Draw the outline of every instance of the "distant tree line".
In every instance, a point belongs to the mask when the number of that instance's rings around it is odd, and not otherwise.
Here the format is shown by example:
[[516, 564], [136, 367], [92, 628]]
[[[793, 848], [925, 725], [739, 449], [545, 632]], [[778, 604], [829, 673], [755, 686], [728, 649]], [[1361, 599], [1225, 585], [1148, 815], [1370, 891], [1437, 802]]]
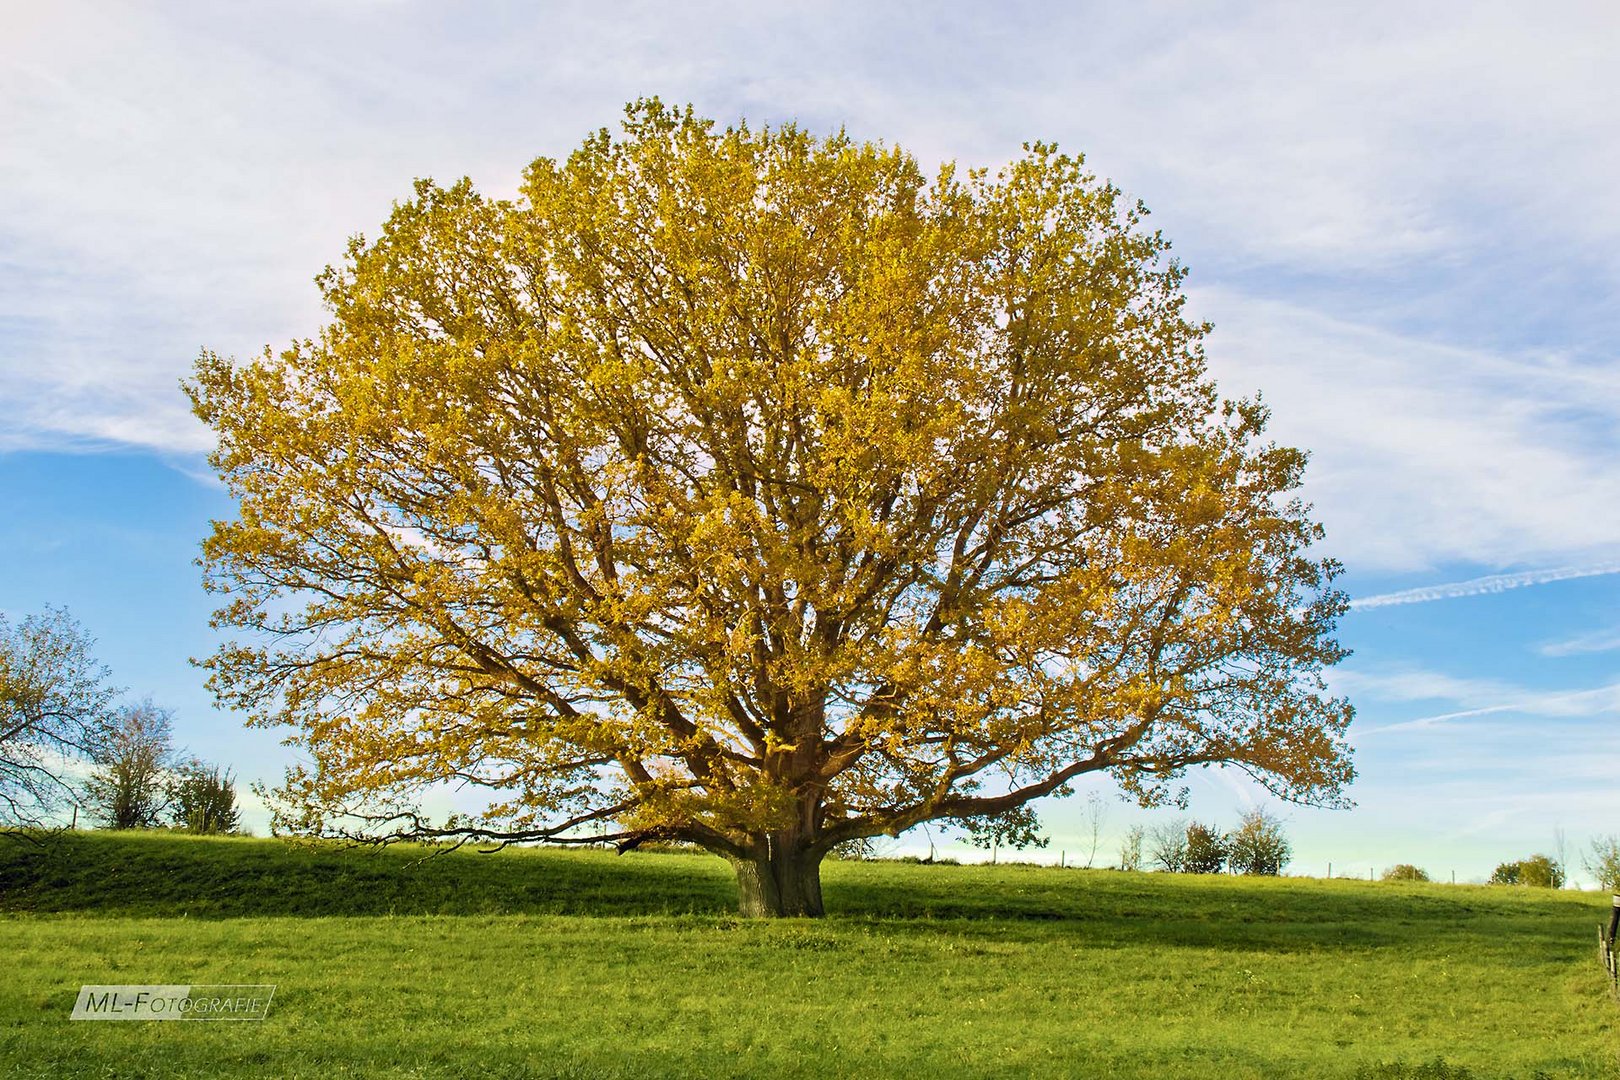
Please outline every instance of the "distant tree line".
[[1141, 865], [1141, 844], [1146, 842], [1148, 858], [1161, 870], [1179, 873], [1216, 874], [1226, 871], [1236, 874], [1278, 876], [1291, 859], [1292, 849], [1278, 817], [1260, 808], [1254, 808], [1242, 815], [1236, 828], [1226, 832], [1197, 821], [1164, 823], [1150, 830], [1127, 834], [1122, 866], [1138, 870]]
[[174, 826], [197, 832], [230, 832], [240, 827], [233, 776], [219, 767], [177, 752], [172, 743], [172, 714], [147, 699], [117, 708], [112, 703], [123, 692], [107, 683], [111, 672], [93, 656], [93, 639], [63, 609], [49, 609], [13, 623], [0, 613], [0, 835], [23, 836], [64, 824], [81, 809], [91, 821], [115, 829]]
[[168, 825], [196, 833], [213, 834], [234, 832], [240, 824], [233, 776], [218, 766], [176, 752], [172, 740], [172, 714], [149, 699], [116, 710], [109, 721], [107, 735], [93, 757], [93, 769], [80, 788], [80, 804], [94, 821], [110, 829], [154, 828]]
[[[1563, 888], [1568, 881], [1567, 865], [1562, 853], [1562, 835], [1555, 844], [1558, 855], [1537, 854], [1499, 864], [1488, 878], [1487, 884], [1557, 889]], [[1600, 889], [1620, 893], [1620, 835], [1610, 834], [1592, 839], [1587, 852], [1582, 857], [1582, 865]], [[1382, 873], [1382, 880], [1392, 882], [1427, 882], [1431, 880], [1429, 873], [1418, 866], [1402, 863], [1390, 867]]]

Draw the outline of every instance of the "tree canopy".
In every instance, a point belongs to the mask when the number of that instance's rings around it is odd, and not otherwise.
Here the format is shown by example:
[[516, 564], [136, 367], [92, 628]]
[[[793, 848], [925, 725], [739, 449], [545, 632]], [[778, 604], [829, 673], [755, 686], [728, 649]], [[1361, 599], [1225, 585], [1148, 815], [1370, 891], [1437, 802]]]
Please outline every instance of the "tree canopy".
[[[1172, 798], [1186, 768], [1228, 762], [1292, 800], [1333, 801], [1349, 781], [1346, 702], [1328, 696], [1320, 672], [1344, 656], [1330, 632], [1346, 601], [1330, 584], [1338, 568], [1308, 551], [1320, 532], [1296, 496], [1306, 456], [1263, 439], [1266, 411], [1257, 401], [1223, 401], [1204, 366], [1205, 327], [1184, 315], [1183, 272], [1141, 208], [1053, 147], [1037, 144], [1001, 171], [924, 170], [901, 149], [797, 128], [726, 127], [650, 100], [630, 107], [620, 133], [597, 132], [565, 161], [535, 160], [513, 200], [420, 180], [374, 240], [352, 240], [345, 263], [318, 278], [331, 318], [316, 337], [242, 363], [204, 352], [187, 392], [219, 441], [213, 462], [241, 509], [205, 541], [207, 583], [227, 595], [218, 623], [247, 633], [210, 659], [214, 692], [264, 725], [287, 725], [312, 764], [288, 773], [280, 826], [381, 836], [460, 835], [498, 841], [686, 840], [736, 864], [746, 912], [820, 913], [819, 860], [836, 844], [941, 819], [1002, 815], [1101, 770], [1147, 803]], [[407, 810], [413, 791], [449, 780], [499, 792], [485, 817], [431, 824]]]
[[110, 703], [119, 691], [107, 685], [108, 670], [92, 656], [93, 641], [65, 610], [47, 608], [43, 613], [27, 616], [14, 624], [0, 613], [0, 831], [11, 833], [62, 824], [58, 819], [75, 796], [73, 769], [98, 753], [106, 737]]

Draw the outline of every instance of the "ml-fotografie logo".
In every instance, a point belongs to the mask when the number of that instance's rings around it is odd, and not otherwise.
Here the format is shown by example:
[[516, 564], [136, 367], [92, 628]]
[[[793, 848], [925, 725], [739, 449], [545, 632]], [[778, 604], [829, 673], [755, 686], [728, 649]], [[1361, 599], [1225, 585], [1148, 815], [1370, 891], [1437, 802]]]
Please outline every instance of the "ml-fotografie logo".
[[262, 1020], [266, 1016], [275, 988], [275, 984], [216, 984], [208, 985], [82, 985], [71, 1015], [72, 1020]]

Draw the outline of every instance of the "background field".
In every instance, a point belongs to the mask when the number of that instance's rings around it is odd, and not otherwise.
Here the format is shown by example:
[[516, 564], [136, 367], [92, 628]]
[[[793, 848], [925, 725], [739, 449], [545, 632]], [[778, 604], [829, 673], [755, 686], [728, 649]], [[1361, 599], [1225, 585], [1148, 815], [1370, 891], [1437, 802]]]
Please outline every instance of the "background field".
[[[1608, 896], [1485, 887], [1170, 876], [1045, 868], [827, 864], [827, 920], [754, 923], [736, 919], [730, 868], [709, 856], [513, 851], [492, 855], [295, 848], [276, 841], [80, 834], [45, 852], [0, 845], [0, 1074], [7, 1077], [404, 1076], [1257, 1076], [1612, 1077], [1620, 1074], [1620, 1007], [1608, 995], [1593, 944]], [[70, 1023], [67, 1018], [80, 983], [277, 983], [269, 1019], [261, 1023]]]

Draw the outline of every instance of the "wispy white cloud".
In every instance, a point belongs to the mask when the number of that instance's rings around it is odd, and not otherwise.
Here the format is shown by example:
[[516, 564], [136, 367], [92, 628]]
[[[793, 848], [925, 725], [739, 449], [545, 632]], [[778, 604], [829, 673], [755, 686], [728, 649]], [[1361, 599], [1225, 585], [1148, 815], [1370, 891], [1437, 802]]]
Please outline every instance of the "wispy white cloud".
[[[1583, 565], [1556, 567], [1506, 574], [1489, 575], [1466, 580], [1408, 589], [1358, 598], [1350, 602], [1354, 610], [1496, 594], [1515, 589], [1561, 581], [1620, 573], [1620, 559]], [[1606, 637], [1598, 634], [1542, 649], [1546, 655], [1563, 655], [1574, 652], [1595, 651], [1620, 647], [1620, 632], [1609, 631]]]
[[1385, 702], [1447, 701], [1466, 707], [1498, 701], [1520, 692], [1514, 684], [1499, 679], [1473, 676], [1459, 676], [1422, 667], [1402, 665], [1396, 666], [1337, 668], [1327, 673], [1334, 694], [1349, 696], [1356, 700], [1369, 699]]
[[[1357, 742], [1369, 736], [1380, 735], [1398, 731], [1430, 728], [1458, 720], [1515, 711], [1519, 711], [1514, 706], [1498, 705], [1475, 709], [1461, 710], [1392, 723], [1370, 728], [1363, 728], [1356, 731], [1353, 736]], [[1455, 761], [1446, 763], [1448, 768], [1455, 768]]]
[[1620, 363], [1586, 355], [1620, 282], [1620, 130], [1614, 118], [1613, 12], [1575, 4], [1556, 17], [1508, 8], [1258, 4], [1194, 14], [1150, 4], [1067, 15], [1036, 5], [997, 8], [848, 4], [834, 9], [632, 4], [608, 14], [591, 5], [485, 4], [474, 13], [387, 6], [251, 3], [193, 11], [63, 1], [27, 9], [0, 46], [0, 400], [0, 448], [129, 445], [196, 453], [209, 441], [174, 389], [200, 346], [241, 354], [311, 332], [321, 317], [309, 276], [340, 254], [348, 233], [372, 229], [415, 175], [469, 176], [503, 193], [534, 154], [565, 155], [589, 129], [613, 122], [623, 101], [654, 91], [722, 118], [787, 119], [901, 142], [924, 158], [993, 164], [1015, 155], [1024, 138], [1056, 139], [1150, 204], [1198, 273], [1197, 311], [1218, 323], [1210, 354], [1229, 392], [1266, 391], [1279, 438], [1314, 450], [1308, 483], [1334, 552], [1356, 568], [1419, 569], [1462, 560], [1489, 567], [1586, 559], [1620, 544]]
[[1272, 431], [1279, 440], [1312, 451], [1305, 488], [1328, 532], [1327, 548], [1355, 568], [1412, 571], [1457, 562], [1488, 566], [1612, 562], [1620, 533], [1620, 364], [1586, 365], [1546, 352], [1491, 350], [1453, 345], [1338, 319], [1292, 304], [1211, 288], [1194, 292], [1194, 307], [1217, 323], [1211, 344], [1212, 363], [1227, 393], [1262, 393], [1273, 407]]
[[1396, 722], [1372, 726], [1356, 725], [1352, 733], [1357, 742], [1369, 736], [1439, 727], [1459, 721], [1502, 714], [1564, 720], [1578, 720], [1601, 716], [1620, 716], [1620, 682], [1590, 688], [1568, 689], [1540, 689], [1524, 687], [1491, 679], [1457, 678], [1440, 673], [1418, 670], [1369, 673], [1346, 672], [1334, 679], [1335, 690], [1379, 703], [1448, 700], [1457, 708]]
[[1579, 635], [1559, 641], [1542, 645], [1538, 650], [1541, 655], [1552, 657], [1558, 657], [1620, 650], [1620, 627], [1610, 627]]
[[[1359, 743], [1369, 737], [1398, 732], [1429, 729], [1479, 717], [1514, 713], [1536, 715], [1547, 715], [1545, 705], [1552, 704], [1563, 706], [1569, 701], [1567, 695], [1554, 695], [1548, 703], [1530, 697], [1518, 702], [1442, 713], [1356, 730], [1353, 740]], [[1455, 758], [1446, 760], [1429, 759], [1428, 764], [1437, 770], [1449, 772], [1458, 769], [1459, 763]], [[1554, 715], [1566, 716], [1573, 715], [1580, 716], [1593, 715], [1613, 709], [1599, 709], [1590, 711], [1556, 711]], [[1492, 751], [1485, 755], [1488, 760], [1497, 761], [1502, 759]]]

